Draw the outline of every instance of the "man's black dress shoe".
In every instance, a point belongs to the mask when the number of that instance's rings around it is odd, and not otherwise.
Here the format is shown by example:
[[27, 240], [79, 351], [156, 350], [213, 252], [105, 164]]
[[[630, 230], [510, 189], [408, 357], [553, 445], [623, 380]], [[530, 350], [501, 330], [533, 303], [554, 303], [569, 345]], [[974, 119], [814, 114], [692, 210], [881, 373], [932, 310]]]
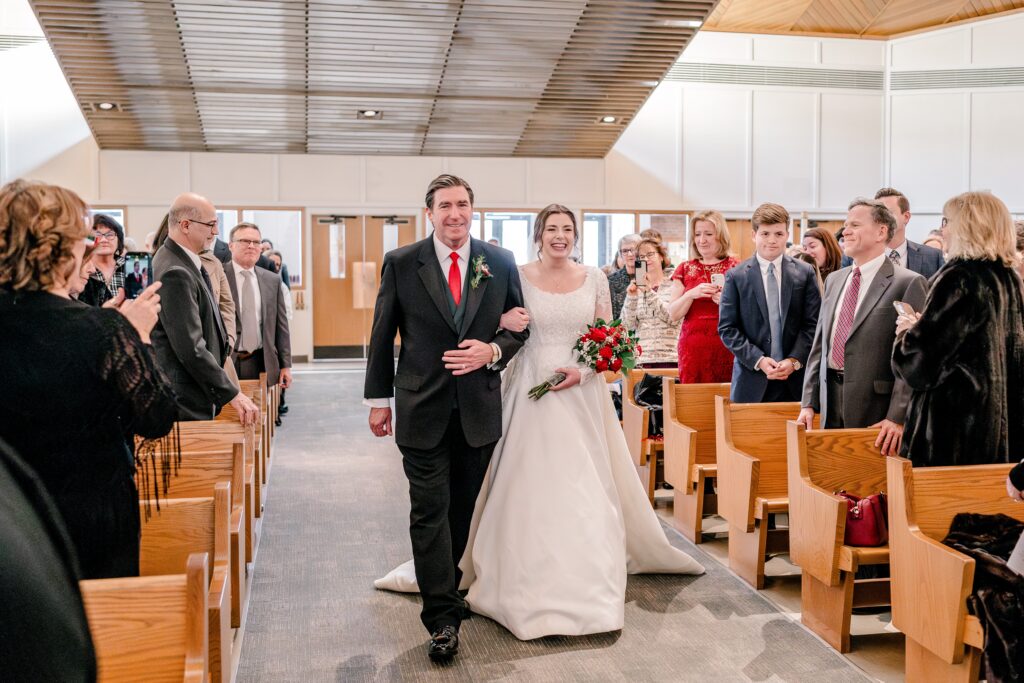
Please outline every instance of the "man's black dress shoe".
[[281, 414], [287, 414], [289, 409], [287, 405], [280, 405], [278, 408], [278, 413]]
[[448, 663], [458, 651], [459, 643], [458, 628], [449, 624], [438, 628], [431, 633], [431, 640], [428, 646], [428, 655], [431, 660], [438, 663]]

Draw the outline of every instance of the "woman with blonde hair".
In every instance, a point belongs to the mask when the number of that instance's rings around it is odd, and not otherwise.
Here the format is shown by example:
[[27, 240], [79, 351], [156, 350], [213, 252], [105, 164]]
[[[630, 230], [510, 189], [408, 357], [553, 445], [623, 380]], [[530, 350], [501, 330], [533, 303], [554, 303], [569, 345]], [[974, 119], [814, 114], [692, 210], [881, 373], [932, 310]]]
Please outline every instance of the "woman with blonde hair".
[[1021, 279], [1016, 270], [1017, 260], [1014, 226], [1005, 204], [989, 192], [967, 192], [945, 202], [942, 221], [949, 260], [933, 277], [923, 311], [897, 317], [897, 339], [892, 359], [894, 373], [909, 385], [911, 392], [902, 451], [917, 466], [935, 466], [1003, 463], [1018, 459], [1024, 447], [1024, 296]]
[[683, 320], [678, 339], [677, 350], [680, 383], [721, 383], [730, 381], [734, 356], [724, 346], [718, 333], [719, 301], [726, 272], [737, 264], [737, 260], [729, 254], [730, 236], [724, 217], [717, 211], [701, 211], [693, 217], [688, 252], [693, 258], [681, 264], [672, 276], [672, 286], [668, 308], [672, 321]]
[[[154, 439], [168, 434], [178, 409], [172, 388], [158, 368], [148, 337], [159, 313], [158, 283], [118, 309], [93, 307], [71, 299], [70, 290], [82, 286], [82, 261], [90, 231], [86, 205], [74, 192], [52, 185], [17, 180], [0, 188], [0, 359], [0, 416], [0, 439], [11, 445], [38, 476], [53, 499], [76, 552], [83, 579], [139, 575], [139, 496], [135, 483], [134, 434]], [[160, 478], [150, 448], [136, 451], [142, 481], [158, 486]]]

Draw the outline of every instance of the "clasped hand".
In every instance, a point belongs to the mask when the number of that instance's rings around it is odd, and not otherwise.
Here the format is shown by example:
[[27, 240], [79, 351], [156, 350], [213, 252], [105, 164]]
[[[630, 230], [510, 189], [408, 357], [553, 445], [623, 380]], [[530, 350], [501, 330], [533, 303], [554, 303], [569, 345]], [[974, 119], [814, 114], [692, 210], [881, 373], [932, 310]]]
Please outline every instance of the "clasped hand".
[[796, 370], [791, 360], [785, 359], [781, 361], [776, 361], [766, 355], [760, 362], [757, 369], [761, 370], [769, 380], [785, 380]]
[[458, 349], [445, 352], [442, 357], [446, 369], [452, 371], [453, 376], [461, 376], [477, 370], [490, 363], [493, 353], [491, 344], [470, 338], [459, 343]]

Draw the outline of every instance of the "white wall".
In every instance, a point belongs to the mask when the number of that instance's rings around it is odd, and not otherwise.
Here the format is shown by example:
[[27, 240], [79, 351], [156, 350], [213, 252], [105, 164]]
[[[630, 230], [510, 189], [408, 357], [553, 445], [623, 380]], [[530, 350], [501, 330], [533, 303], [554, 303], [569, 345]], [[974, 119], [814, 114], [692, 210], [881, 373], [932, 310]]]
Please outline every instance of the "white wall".
[[[904, 190], [911, 199], [918, 234], [937, 225], [943, 203], [952, 196], [967, 190], [989, 189], [1003, 200], [1014, 214], [1024, 213], [1024, 172], [1020, 171], [1024, 153], [1024, 129], [1021, 124], [1024, 107], [1024, 85], [1002, 87], [944, 88], [889, 92], [886, 143], [889, 149], [887, 175], [891, 184]], [[892, 75], [909, 71], [960, 70], [969, 74], [973, 69], [1024, 68], [1024, 16], [1018, 14], [894, 40], [888, 44], [888, 64]]]

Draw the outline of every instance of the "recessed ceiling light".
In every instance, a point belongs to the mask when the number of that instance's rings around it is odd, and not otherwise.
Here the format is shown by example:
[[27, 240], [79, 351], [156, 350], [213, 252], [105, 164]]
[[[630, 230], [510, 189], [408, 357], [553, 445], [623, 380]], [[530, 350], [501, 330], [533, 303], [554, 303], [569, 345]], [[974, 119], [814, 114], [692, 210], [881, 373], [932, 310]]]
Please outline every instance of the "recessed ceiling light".
[[612, 124], [618, 121], [617, 117], [610, 115], [606, 115], [608, 116], [603, 116], [600, 120], [601, 123], [606, 124]]
[[690, 28], [699, 28], [703, 25], [701, 20], [685, 20], [673, 19], [671, 20], [663, 20], [662, 25], [667, 27]]
[[364, 119], [381, 119], [383, 116], [383, 112], [379, 110], [373, 109], [368, 109], [364, 110], [359, 110], [357, 113], [357, 118]]
[[109, 111], [113, 110], [117, 108], [117, 104], [112, 102], [100, 102], [96, 104], [96, 108], [103, 111]]

